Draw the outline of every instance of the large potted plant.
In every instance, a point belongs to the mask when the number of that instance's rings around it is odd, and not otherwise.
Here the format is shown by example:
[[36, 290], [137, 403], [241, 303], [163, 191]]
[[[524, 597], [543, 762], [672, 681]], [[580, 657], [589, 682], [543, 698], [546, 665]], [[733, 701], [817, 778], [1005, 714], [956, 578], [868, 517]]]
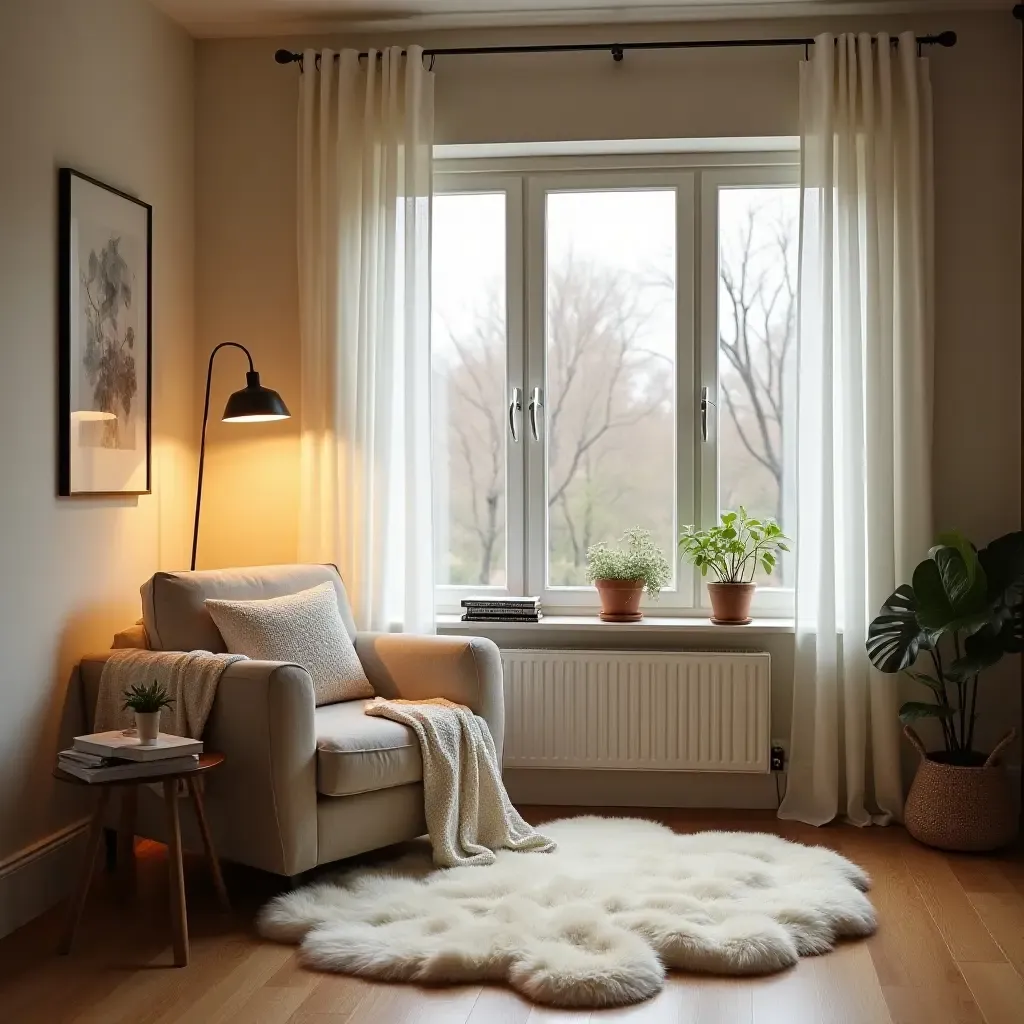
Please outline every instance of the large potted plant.
[[750, 606], [756, 587], [754, 577], [759, 567], [768, 575], [774, 571], [780, 551], [788, 551], [787, 538], [774, 518], [752, 519], [741, 505], [738, 510], [722, 512], [720, 523], [706, 530], [699, 530], [693, 525], [685, 527], [679, 541], [679, 553], [699, 570], [704, 578], [710, 573], [715, 579], [706, 585], [712, 606], [712, 622], [719, 624], [747, 624], [751, 621]]
[[649, 596], [656, 599], [662, 589], [671, 579], [672, 572], [670, 564], [648, 530], [633, 528], [626, 530], [618, 544], [598, 543], [587, 549], [587, 577], [597, 588], [601, 602], [600, 619], [610, 622], [634, 622], [643, 619], [639, 607], [641, 598], [645, 590]]
[[[905, 806], [905, 825], [913, 837], [929, 845], [952, 850], [989, 850], [1007, 844], [1017, 832], [1012, 799], [999, 755], [1016, 734], [1012, 728], [988, 754], [974, 749], [980, 675], [1007, 654], [1024, 651], [1024, 532], [1006, 534], [979, 551], [959, 532], [941, 534], [928, 557], [915, 568], [911, 583], [900, 586], [887, 600], [869, 628], [866, 646], [871, 663], [882, 672], [907, 675], [928, 690], [928, 699], [908, 701], [899, 708], [905, 734], [922, 757]], [[941, 731], [942, 749], [928, 751], [912, 724], [925, 719], [935, 719]], [[917, 670], [922, 658], [930, 671]]]

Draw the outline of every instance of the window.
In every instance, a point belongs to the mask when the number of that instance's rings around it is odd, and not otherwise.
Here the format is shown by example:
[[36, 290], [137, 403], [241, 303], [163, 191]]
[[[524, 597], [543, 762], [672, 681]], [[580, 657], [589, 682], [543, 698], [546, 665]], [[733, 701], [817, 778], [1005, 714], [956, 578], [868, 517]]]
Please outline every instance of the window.
[[[726, 158], [703, 154], [704, 165], [677, 155], [672, 166], [632, 157], [635, 167], [605, 171], [599, 158], [548, 158], [541, 164], [506, 159], [495, 174], [481, 161], [438, 162], [434, 210], [432, 268], [435, 536], [439, 610], [454, 610], [468, 594], [540, 594], [546, 607], [567, 613], [588, 610], [598, 603], [585, 578], [586, 550], [594, 542], [617, 539], [630, 525], [648, 528], [676, 565], [674, 579], [653, 609], [667, 615], [705, 607], [706, 592], [689, 567], [676, 563], [676, 538], [683, 523], [710, 524], [723, 509], [741, 505], [789, 524], [793, 489], [791, 377], [794, 371], [798, 194], [791, 156], [748, 154]], [[791, 568], [786, 564], [759, 592], [759, 614], [791, 611]]]

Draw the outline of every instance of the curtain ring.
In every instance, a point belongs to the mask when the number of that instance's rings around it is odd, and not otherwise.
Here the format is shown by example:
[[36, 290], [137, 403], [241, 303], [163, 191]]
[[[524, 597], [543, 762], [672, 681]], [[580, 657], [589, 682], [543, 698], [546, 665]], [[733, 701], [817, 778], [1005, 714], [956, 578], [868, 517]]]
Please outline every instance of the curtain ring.
[[428, 72], [432, 72], [434, 68], [435, 58], [435, 54], [430, 52], [429, 57], [429, 63], [427, 69]]
[[805, 42], [804, 46], [805, 54], [805, 62], [809, 62], [809, 45], [811, 44]]
[[321, 67], [321, 53], [317, 52], [315, 56], [315, 67], [318, 72]]

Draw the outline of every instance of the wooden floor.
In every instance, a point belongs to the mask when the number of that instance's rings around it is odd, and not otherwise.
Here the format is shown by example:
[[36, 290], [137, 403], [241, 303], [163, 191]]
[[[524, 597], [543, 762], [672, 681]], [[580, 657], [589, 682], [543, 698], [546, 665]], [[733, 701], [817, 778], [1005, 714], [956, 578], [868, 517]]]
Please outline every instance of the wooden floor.
[[[201, 859], [187, 865], [193, 962], [186, 969], [171, 968], [164, 849], [156, 844], [139, 843], [139, 885], [133, 897], [115, 875], [100, 876], [88, 903], [76, 951], [65, 959], [54, 954], [60, 923], [60, 907], [0, 942], [0, 1022], [7, 1024], [391, 1024], [537, 1024], [628, 1021], [632, 1024], [909, 1024], [1024, 1024], [1024, 860], [1019, 852], [992, 857], [946, 855], [917, 845], [900, 829], [815, 828], [781, 822], [765, 812], [650, 812], [679, 831], [715, 828], [774, 831], [792, 840], [829, 845], [864, 866], [874, 878], [872, 898], [879, 912], [880, 931], [870, 940], [845, 944], [829, 955], [804, 960], [789, 972], [755, 980], [673, 975], [660, 996], [642, 1005], [611, 1011], [562, 1012], [533, 1007], [504, 988], [471, 986], [436, 989], [380, 984], [303, 970], [291, 949], [261, 941], [252, 930], [253, 912], [274, 891], [271, 879], [253, 872], [227, 869], [235, 911], [220, 913]], [[536, 823], [572, 811], [527, 808], [525, 814]]]

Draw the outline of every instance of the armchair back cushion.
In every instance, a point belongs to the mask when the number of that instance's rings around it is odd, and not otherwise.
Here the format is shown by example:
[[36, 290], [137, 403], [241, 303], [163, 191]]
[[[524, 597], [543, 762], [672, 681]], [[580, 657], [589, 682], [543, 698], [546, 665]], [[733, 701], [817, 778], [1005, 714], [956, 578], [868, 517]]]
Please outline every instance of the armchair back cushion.
[[189, 572], [157, 572], [142, 588], [143, 619], [151, 650], [206, 650], [218, 653], [225, 652], [227, 648], [205, 604], [207, 598], [238, 601], [263, 599], [292, 595], [329, 581], [336, 590], [340, 615], [350, 637], [355, 637], [355, 625], [343, 583], [337, 568], [333, 565], [290, 564]]
[[374, 696], [373, 692], [339, 613], [336, 592], [329, 581], [305, 591], [274, 598], [240, 601], [208, 599], [206, 605], [230, 652], [258, 660], [298, 664], [306, 669], [312, 679], [316, 704], [320, 705]]

